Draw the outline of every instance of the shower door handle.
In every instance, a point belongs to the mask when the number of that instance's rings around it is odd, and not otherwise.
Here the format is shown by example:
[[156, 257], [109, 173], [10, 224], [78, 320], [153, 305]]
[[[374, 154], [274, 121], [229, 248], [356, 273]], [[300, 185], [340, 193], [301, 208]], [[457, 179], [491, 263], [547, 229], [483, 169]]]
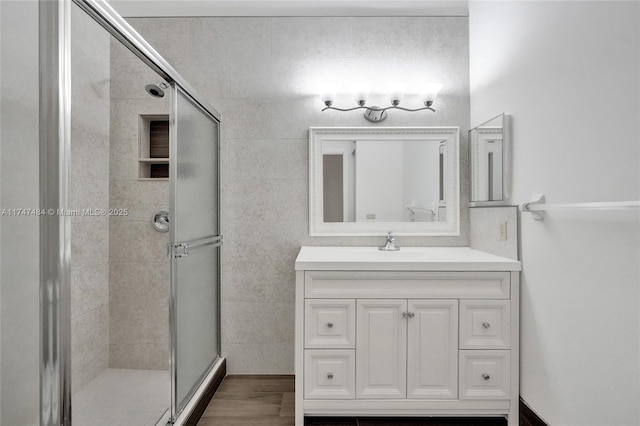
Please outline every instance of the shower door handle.
[[200, 239], [193, 240], [176, 244], [171, 247], [170, 245], [170, 255], [176, 258], [187, 257], [191, 251], [210, 246], [218, 247], [222, 245], [222, 235], [217, 235], [215, 236], [211, 236]]

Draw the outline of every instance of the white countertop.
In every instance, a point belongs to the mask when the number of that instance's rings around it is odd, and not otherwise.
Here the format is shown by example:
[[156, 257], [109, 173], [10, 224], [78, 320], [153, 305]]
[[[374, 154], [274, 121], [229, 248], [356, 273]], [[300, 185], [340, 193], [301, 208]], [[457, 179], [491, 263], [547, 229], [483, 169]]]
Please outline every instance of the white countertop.
[[302, 246], [295, 263], [295, 270], [360, 270], [421, 271], [521, 271], [521, 262], [495, 255], [465, 247], [402, 247], [399, 251], [391, 252], [381, 251], [375, 247]]

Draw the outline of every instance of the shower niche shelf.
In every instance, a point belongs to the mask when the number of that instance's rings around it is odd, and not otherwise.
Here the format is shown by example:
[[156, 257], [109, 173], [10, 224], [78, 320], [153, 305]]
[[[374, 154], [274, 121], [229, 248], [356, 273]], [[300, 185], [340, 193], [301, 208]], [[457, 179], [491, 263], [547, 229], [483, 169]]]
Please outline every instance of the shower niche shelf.
[[139, 115], [139, 125], [138, 180], [167, 180], [169, 177], [169, 167], [170, 163], [169, 152], [169, 115]]

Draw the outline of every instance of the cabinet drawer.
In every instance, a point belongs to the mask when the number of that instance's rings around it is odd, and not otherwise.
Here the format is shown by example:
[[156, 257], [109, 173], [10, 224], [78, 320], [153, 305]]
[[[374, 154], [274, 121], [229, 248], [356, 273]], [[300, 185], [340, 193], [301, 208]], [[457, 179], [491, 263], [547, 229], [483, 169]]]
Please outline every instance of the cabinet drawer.
[[436, 298], [451, 299], [455, 298], [466, 299], [510, 299], [510, 273], [502, 271], [488, 272], [432, 272], [382, 271], [378, 272], [366, 271], [305, 271], [305, 298], [312, 298], [410, 298], [431, 299]]
[[510, 300], [460, 300], [460, 349], [510, 349]]
[[506, 350], [461, 350], [459, 353], [459, 366], [460, 370], [459, 395], [459, 399], [510, 399], [510, 351]]
[[304, 369], [304, 398], [309, 399], [354, 399], [355, 395], [355, 351], [351, 350], [305, 350]]
[[337, 299], [307, 299], [305, 302], [305, 348], [355, 348], [355, 299], [349, 299], [343, 300]]

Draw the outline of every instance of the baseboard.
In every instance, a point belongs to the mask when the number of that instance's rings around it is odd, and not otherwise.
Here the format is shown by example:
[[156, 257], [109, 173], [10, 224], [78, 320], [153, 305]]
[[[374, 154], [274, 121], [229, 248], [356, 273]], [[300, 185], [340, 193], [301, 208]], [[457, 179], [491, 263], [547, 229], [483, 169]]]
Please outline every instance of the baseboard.
[[226, 359], [223, 359], [221, 367], [216, 372], [208, 387], [204, 392], [200, 400], [183, 424], [185, 426], [196, 426], [200, 420], [203, 414], [221, 383], [226, 375]]
[[527, 404], [521, 397], [519, 406], [520, 412], [520, 426], [549, 426], [546, 422], [539, 417]]

